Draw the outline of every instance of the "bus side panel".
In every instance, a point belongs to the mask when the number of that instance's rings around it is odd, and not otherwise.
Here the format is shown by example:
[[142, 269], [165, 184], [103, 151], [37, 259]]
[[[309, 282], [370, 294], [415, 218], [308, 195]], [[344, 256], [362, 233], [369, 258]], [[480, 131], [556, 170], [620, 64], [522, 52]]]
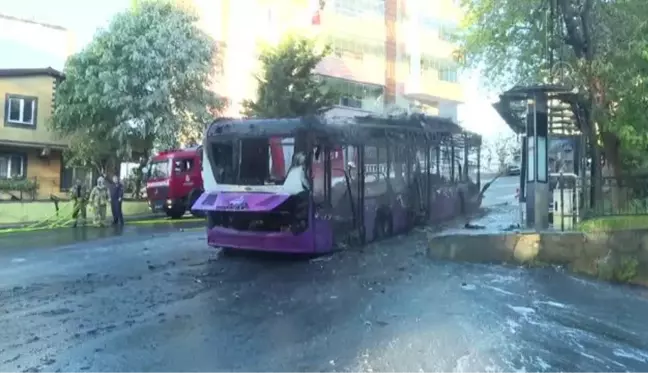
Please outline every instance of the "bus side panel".
[[333, 237], [333, 229], [332, 225], [331, 220], [324, 217], [317, 217], [317, 216], [312, 219], [315, 239], [315, 251], [321, 253], [328, 252], [332, 250], [334, 246]]

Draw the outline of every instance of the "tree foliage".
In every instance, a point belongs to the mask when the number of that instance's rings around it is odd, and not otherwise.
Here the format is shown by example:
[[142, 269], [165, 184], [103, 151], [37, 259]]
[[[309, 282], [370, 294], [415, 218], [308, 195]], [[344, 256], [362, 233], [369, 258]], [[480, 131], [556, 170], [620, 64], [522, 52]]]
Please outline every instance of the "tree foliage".
[[513, 161], [516, 155], [520, 155], [520, 145], [515, 135], [511, 134], [500, 134], [490, 142], [487, 145], [488, 153], [490, 153], [491, 161], [492, 163], [493, 154], [497, 164], [498, 170], [501, 171], [505, 170], [509, 162]]
[[72, 139], [73, 160], [91, 164], [100, 169], [105, 166], [106, 158], [115, 157], [122, 159], [129, 158], [135, 152], [147, 156], [154, 146], [168, 147], [177, 145], [179, 131], [197, 129], [201, 132], [205, 122], [212, 118], [214, 110], [220, 107], [218, 99], [208, 86], [211, 80], [212, 60], [215, 52], [214, 41], [196, 26], [197, 17], [176, 7], [169, 1], [139, 1], [130, 9], [114, 17], [108, 28], [97, 33], [89, 45], [68, 60], [64, 70], [66, 78], [57, 88], [54, 113], [51, 128], [62, 136]]
[[244, 114], [249, 116], [270, 118], [303, 116], [313, 114], [320, 114], [339, 102], [339, 94], [329, 89], [321, 79], [313, 73], [315, 68], [330, 52], [330, 47], [319, 48], [314, 41], [307, 38], [296, 36], [289, 36], [281, 41], [278, 46], [268, 48], [261, 53], [262, 72], [256, 77], [258, 84], [257, 99], [243, 102]]
[[[636, 157], [648, 148], [648, 101], [646, 97], [648, 38], [646, 20], [648, 16], [648, 3], [644, 0], [463, 0], [467, 14], [459, 41], [468, 66], [480, 69], [490, 88], [502, 91], [512, 86], [547, 82], [550, 76], [575, 87], [583, 97], [589, 120], [584, 131], [593, 144], [602, 143], [607, 159], [618, 173], [623, 165], [622, 158]], [[555, 52], [553, 62], [549, 58], [551, 49]], [[554, 2], [553, 15], [549, 3]]]

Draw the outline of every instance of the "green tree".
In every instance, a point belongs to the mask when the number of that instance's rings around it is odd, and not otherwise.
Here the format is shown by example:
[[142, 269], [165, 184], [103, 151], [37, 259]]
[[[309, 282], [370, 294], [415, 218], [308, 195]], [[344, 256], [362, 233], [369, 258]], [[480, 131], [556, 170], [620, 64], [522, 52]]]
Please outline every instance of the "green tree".
[[520, 151], [518, 141], [515, 135], [499, 134], [492, 142], [491, 146], [488, 146], [495, 155], [497, 162], [499, 172], [506, 170], [507, 165], [512, 161], [515, 155], [519, 155]]
[[54, 114], [50, 127], [61, 136], [72, 139], [72, 163], [95, 166], [101, 172], [105, 172], [108, 164], [116, 165], [121, 160], [132, 158], [134, 153], [147, 158], [154, 146], [167, 147], [177, 146], [179, 131], [190, 129], [202, 130], [205, 122], [213, 118], [213, 112], [221, 106], [216, 96], [208, 87], [212, 72], [212, 59], [215, 52], [214, 41], [196, 26], [197, 17], [178, 8], [169, 1], [137, 1], [131, 9], [115, 16], [108, 28], [97, 33], [89, 45], [68, 60], [64, 70], [66, 78], [57, 88]]
[[[645, 119], [646, 106], [642, 97], [643, 84], [639, 84], [648, 74], [648, 70], [642, 68], [640, 55], [646, 52], [646, 41], [648, 37], [644, 20], [648, 15], [648, 3], [641, 0], [610, 1], [596, 0], [463, 0], [467, 13], [459, 40], [467, 66], [480, 69], [492, 89], [503, 90], [517, 84], [521, 85], [546, 81], [559, 76], [579, 90], [585, 110], [586, 121], [583, 131], [590, 140], [594, 159], [598, 159], [599, 149], [598, 144], [602, 144], [607, 158], [617, 175], [621, 173], [623, 166], [622, 157], [648, 147], [648, 123]], [[551, 49], [555, 59], [549, 59]], [[596, 189], [600, 194], [600, 185]]]
[[248, 116], [273, 118], [284, 117], [294, 117], [315, 114], [321, 114], [339, 102], [339, 94], [327, 87], [324, 81], [314, 74], [314, 69], [330, 52], [330, 47], [319, 48], [314, 41], [307, 38], [296, 36], [289, 36], [281, 41], [279, 46], [268, 48], [261, 53], [262, 72], [256, 77], [258, 84], [256, 101], [248, 100], [243, 103], [243, 114]]

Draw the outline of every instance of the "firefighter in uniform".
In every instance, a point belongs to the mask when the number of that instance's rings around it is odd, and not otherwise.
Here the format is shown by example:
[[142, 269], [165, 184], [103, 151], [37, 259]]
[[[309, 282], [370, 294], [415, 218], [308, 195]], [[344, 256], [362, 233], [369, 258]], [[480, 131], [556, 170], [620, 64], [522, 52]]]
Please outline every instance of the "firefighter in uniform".
[[91, 191], [89, 200], [93, 207], [94, 211], [94, 224], [99, 226], [103, 226], [106, 221], [106, 209], [109, 199], [109, 193], [108, 189], [105, 184], [105, 180], [102, 176], [97, 179], [97, 184]]
[[72, 217], [74, 221], [73, 227], [76, 227], [80, 216], [81, 222], [85, 225], [87, 217], [87, 201], [88, 199], [87, 190], [80, 179], [77, 179], [73, 187], [70, 192], [70, 196], [73, 203], [73, 208]]

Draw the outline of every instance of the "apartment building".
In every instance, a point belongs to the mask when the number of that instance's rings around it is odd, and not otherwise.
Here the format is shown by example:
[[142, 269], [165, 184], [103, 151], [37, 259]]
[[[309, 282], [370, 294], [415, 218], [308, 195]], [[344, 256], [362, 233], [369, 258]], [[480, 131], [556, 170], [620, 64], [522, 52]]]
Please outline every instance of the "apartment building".
[[457, 77], [457, 68], [452, 58], [454, 47], [450, 41], [449, 35], [458, 23], [461, 15], [458, 0], [436, 0], [425, 2], [419, 0], [177, 0], [185, 6], [192, 8], [201, 16], [200, 26], [216, 39], [220, 51], [215, 65], [218, 73], [212, 88], [230, 100], [228, 115], [239, 115], [242, 99], [254, 97], [256, 86], [252, 73], [259, 70], [258, 55], [262, 44], [279, 40], [287, 32], [297, 32], [325, 40], [333, 46], [335, 52], [317, 67], [316, 72], [345, 94], [331, 115], [355, 115], [359, 113], [392, 111], [397, 108], [409, 110], [414, 109], [457, 119], [457, 105], [463, 101], [463, 93]]

